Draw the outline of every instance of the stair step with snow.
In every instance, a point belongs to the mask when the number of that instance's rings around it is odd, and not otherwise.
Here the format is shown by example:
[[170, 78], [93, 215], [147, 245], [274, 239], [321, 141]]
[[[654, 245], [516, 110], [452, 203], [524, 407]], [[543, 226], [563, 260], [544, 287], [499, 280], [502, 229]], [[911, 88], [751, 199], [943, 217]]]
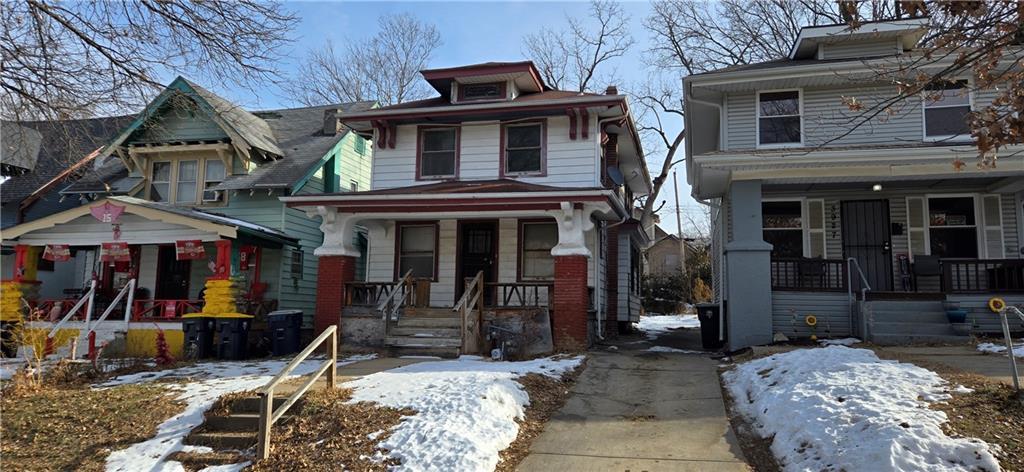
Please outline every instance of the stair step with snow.
[[404, 326], [400, 325], [391, 329], [391, 335], [396, 336], [421, 337], [446, 338], [459, 338], [461, 329], [445, 327], [444, 328], [428, 327]]

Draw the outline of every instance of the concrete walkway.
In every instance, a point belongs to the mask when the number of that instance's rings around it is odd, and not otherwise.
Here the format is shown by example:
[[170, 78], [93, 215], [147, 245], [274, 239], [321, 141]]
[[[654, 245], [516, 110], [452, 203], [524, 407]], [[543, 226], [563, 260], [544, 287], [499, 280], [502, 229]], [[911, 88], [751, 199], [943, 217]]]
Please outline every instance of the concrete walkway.
[[[530, 455], [520, 464], [519, 471], [705, 471], [749, 471], [728, 422], [719, 384], [716, 361], [702, 355], [648, 352], [649, 343], [619, 342], [617, 351], [604, 350], [593, 352], [564, 407], [552, 417], [542, 434], [532, 442]], [[678, 340], [659, 340], [655, 343], [683, 347]]]
[[[973, 345], [965, 345], [963, 346], [902, 346], [884, 347], [883, 350], [914, 358], [947, 366], [951, 368], [980, 375], [1008, 385], [1012, 385], [1008, 356], [1001, 354], [987, 354], [977, 351]], [[1024, 371], [1024, 359], [1017, 359], [1018, 369]]]

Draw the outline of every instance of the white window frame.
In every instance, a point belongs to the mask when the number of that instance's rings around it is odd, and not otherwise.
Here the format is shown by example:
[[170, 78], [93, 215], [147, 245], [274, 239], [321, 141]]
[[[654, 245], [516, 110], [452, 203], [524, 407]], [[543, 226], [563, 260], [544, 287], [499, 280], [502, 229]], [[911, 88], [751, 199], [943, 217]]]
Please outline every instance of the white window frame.
[[210, 162], [220, 162], [224, 167], [224, 176], [222, 180], [213, 182], [220, 183], [227, 179], [229, 170], [226, 163], [218, 158], [208, 158], [202, 160], [201, 174], [200, 172], [201, 179], [197, 178], [197, 180], [201, 183], [199, 200], [201, 205], [216, 205], [225, 204], [227, 200], [227, 192], [222, 190], [215, 191], [218, 195], [219, 198], [214, 200], [209, 200], [205, 198], [207, 183], [207, 167]]
[[[782, 89], [758, 90], [755, 94], [754, 106], [755, 108], [755, 144], [757, 149], [790, 148], [803, 146], [805, 141], [805, 125], [804, 94], [803, 88], [787, 88]], [[760, 141], [760, 121], [761, 117], [760, 110], [760, 96], [764, 93], [793, 92], [798, 92], [798, 101], [800, 124], [800, 141], [793, 143], [778, 143], [762, 144]], [[780, 115], [783, 117], [792, 115]]]
[[[167, 193], [164, 197], [166, 198], [160, 202], [174, 204], [174, 194], [176, 190], [175, 176], [176, 170], [175, 160], [154, 160], [150, 163], [149, 174], [149, 184], [146, 188], [146, 199], [153, 202], [152, 186], [157, 183], [162, 184], [166, 183], [167, 187]], [[155, 181], [155, 168], [158, 163], [166, 163], [168, 166], [168, 180]]]
[[[938, 194], [915, 195], [906, 197], [907, 251], [909, 260], [913, 261], [913, 254], [912, 240], [910, 236], [910, 198], [923, 198], [923, 215], [925, 219], [923, 229], [923, 239], [925, 247], [924, 255], [931, 255], [930, 235], [932, 226], [931, 222], [929, 200], [933, 198], [972, 198], [974, 211], [977, 252], [979, 260], [986, 258], [987, 248], [984, 231], [985, 227], [982, 198], [989, 194], [967, 193], [958, 193]], [[962, 226], [945, 226], [948, 227], [971, 227], [967, 225]], [[1005, 235], [1001, 233], [1003, 242], [1005, 245]]]
[[[822, 237], [823, 247], [822, 259], [827, 259], [828, 254], [827, 237], [827, 221], [825, 217], [827, 214], [825, 198], [791, 197], [772, 197], [768, 198], [762, 198], [762, 203], [775, 202], [799, 202], [801, 206], [801, 219], [802, 257], [807, 258], [811, 258], [811, 246], [810, 242], [813, 235], [818, 234]], [[809, 226], [809, 201], [820, 201], [822, 208], [822, 219], [823, 227], [820, 229], [811, 229]], [[791, 229], [775, 229], [782, 231], [797, 231], [796, 227]], [[762, 232], [766, 230], [763, 226], [763, 215], [762, 218]]]
[[[522, 238], [518, 248], [519, 254], [517, 255], [518, 259], [518, 272], [517, 277], [518, 281], [554, 281], [554, 273], [549, 277], [527, 276], [525, 267], [527, 250], [526, 247], [526, 239], [527, 227], [531, 225], [555, 225], [556, 229], [556, 246], [557, 244], [557, 222], [551, 221], [523, 221], [519, 223], [520, 229], [518, 237]], [[550, 249], [548, 252], [550, 257]], [[531, 251], [534, 252], [541, 252], [539, 251]]]
[[[190, 156], [180, 158], [152, 160], [149, 165], [148, 177], [148, 183], [145, 189], [145, 196], [147, 200], [153, 201], [151, 186], [155, 183], [165, 183], [165, 181], [153, 181], [155, 163], [167, 163], [170, 168], [167, 184], [168, 185], [167, 198], [163, 203], [185, 206], [189, 205], [220, 206], [227, 204], [228, 198], [227, 192], [223, 192], [221, 200], [215, 201], [204, 200], [205, 187], [206, 183], [205, 176], [207, 161], [215, 161], [224, 162], [220, 158], [214, 157], [203, 158]], [[196, 161], [197, 170], [196, 181], [196, 194], [192, 200], [177, 201], [177, 189], [179, 181], [178, 177], [180, 162]], [[225, 181], [231, 174], [230, 167], [225, 162]]]
[[[963, 141], [970, 141], [971, 137], [970, 133], [955, 135], [947, 135], [929, 136], [927, 133], [927, 109], [959, 107], [963, 105], [928, 106], [927, 90], [920, 95], [921, 103], [921, 110], [922, 140], [926, 142]], [[969, 77], [965, 79], [954, 79], [957, 81], [967, 80], [965, 87], [968, 92], [968, 107], [970, 112], [975, 111], [975, 96], [973, 82]]]

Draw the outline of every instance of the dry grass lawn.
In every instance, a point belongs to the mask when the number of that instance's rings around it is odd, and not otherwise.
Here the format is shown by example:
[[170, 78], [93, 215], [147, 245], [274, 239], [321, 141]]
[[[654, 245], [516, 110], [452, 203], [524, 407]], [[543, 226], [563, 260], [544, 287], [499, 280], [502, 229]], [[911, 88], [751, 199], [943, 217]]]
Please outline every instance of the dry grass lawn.
[[108, 389], [96, 390], [81, 386], [63, 387], [46, 387], [36, 392], [16, 395], [6, 390], [0, 399], [0, 436], [0, 451], [4, 470], [32, 471], [57, 470], [103, 471], [106, 459], [111, 452], [154, 437], [158, 424], [183, 410], [183, 404], [174, 400], [162, 385], [145, 384], [141, 385], [126, 385]]

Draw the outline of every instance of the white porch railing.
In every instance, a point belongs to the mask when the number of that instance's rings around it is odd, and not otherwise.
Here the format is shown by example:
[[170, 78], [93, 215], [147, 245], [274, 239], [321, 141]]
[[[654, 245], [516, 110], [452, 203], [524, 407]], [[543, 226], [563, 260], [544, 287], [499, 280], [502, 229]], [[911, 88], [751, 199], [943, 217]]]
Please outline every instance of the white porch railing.
[[109, 314], [113, 311], [123, 298], [127, 295], [127, 300], [124, 312], [124, 332], [128, 333], [136, 284], [136, 279], [133, 278], [121, 289], [102, 314], [96, 321], [91, 323], [87, 322], [86, 326], [87, 330], [85, 337], [88, 341], [88, 354], [91, 359], [95, 353], [95, 331], [97, 326], [108, 317]]
[[[55, 324], [47, 335], [48, 340], [53, 338], [57, 333], [75, 314], [79, 310], [83, 304], [87, 303], [86, 314], [86, 326], [88, 327], [90, 323], [94, 305], [94, 297], [96, 290], [96, 280], [92, 280], [90, 284], [90, 289], [86, 292], [63, 318]], [[76, 355], [76, 349], [72, 349], [72, 360]], [[77, 344], [77, 340], [73, 341]]]

